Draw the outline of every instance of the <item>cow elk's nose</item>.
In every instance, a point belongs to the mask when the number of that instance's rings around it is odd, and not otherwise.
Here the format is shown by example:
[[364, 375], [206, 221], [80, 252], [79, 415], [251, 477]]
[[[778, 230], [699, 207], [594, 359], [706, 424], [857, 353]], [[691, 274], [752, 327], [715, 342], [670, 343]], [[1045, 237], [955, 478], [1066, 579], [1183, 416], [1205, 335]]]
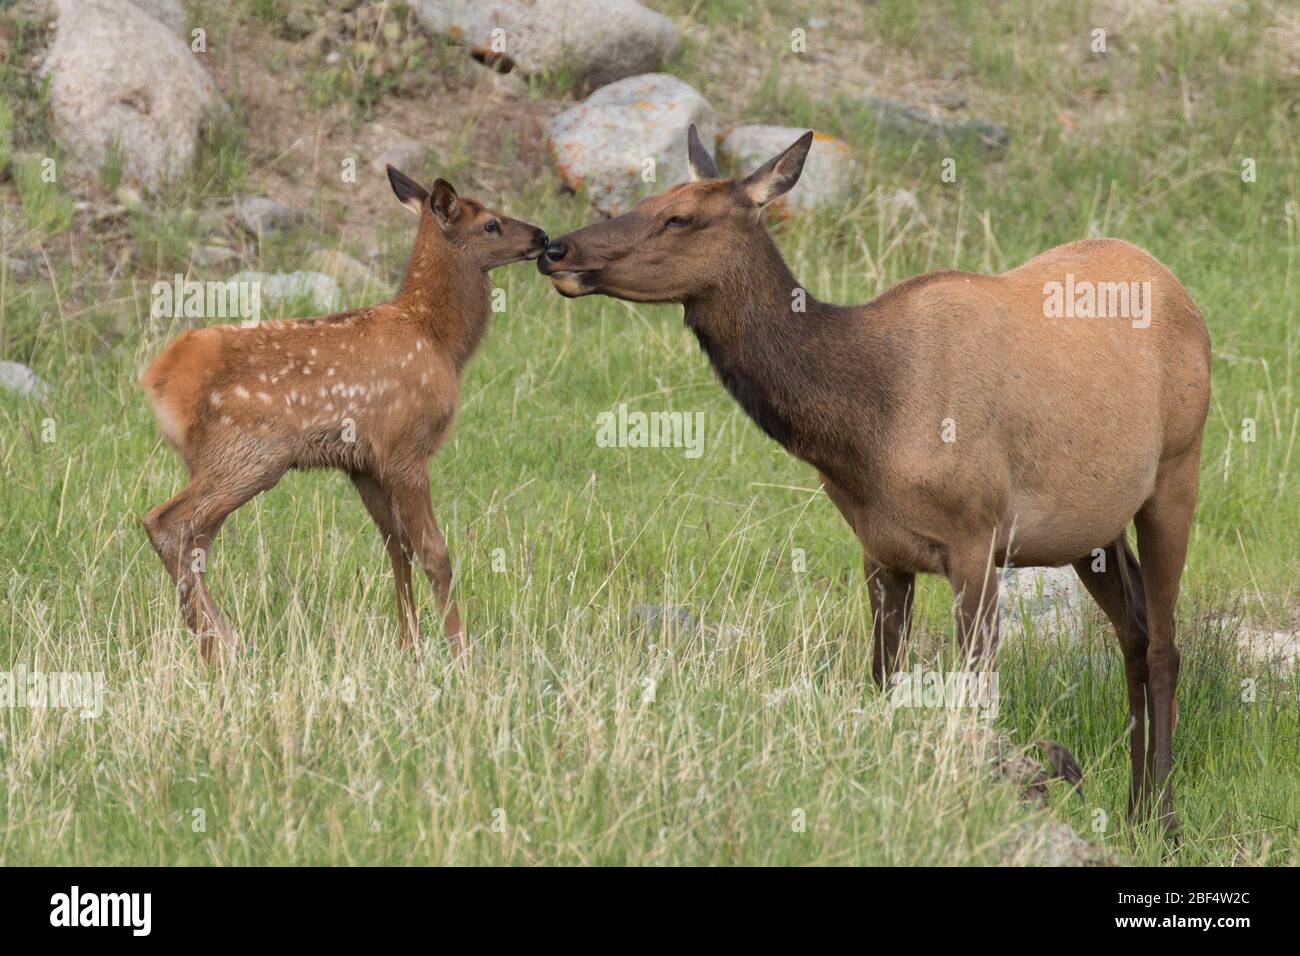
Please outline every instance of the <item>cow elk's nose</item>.
[[539, 228], [534, 230], [533, 237], [534, 246], [547, 247], [548, 245], [548, 238], [547, 233], [543, 230]]
[[543, 258], [550, 263], [557, 263], [564, 259], [567, 254], [568, 249], [566, 244], [561, 241], [553, 241], [548, 244], [543, 254]]

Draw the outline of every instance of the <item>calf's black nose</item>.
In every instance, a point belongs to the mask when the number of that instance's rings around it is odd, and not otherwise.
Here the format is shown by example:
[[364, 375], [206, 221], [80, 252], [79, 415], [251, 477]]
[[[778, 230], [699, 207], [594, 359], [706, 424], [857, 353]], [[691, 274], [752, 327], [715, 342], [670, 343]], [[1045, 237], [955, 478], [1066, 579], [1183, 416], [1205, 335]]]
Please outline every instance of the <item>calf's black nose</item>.
[[542, 257], [549, 262], [553, 263], [561, 261], [567, 253], [567, 248], [566, 244], [560, 241], [552, 241], [547, 245]]
[[533, 239], [534, 245], [544, 247], [548, 246], [548, 238], [547, 233], [543, 230], [539, 228], [534, 230]]

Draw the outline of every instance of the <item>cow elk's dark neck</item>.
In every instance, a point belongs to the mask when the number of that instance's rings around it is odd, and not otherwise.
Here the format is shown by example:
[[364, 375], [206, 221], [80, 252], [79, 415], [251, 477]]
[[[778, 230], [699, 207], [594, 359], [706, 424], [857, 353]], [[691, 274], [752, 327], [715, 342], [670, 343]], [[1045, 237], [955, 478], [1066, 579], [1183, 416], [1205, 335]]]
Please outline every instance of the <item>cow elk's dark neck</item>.
[[[829, 466], [843, 455], [835, 436], [835, 418], [846, 404], [859, 406], [852, 412], [859, 421], [873, 412], [860, 404], [874, 402], [871, 395], [846, 395], [843, 384], [846, 380], [873, 390], [881, 384], [871, 368], [869, 356], [849, 352], [856, 347], [846, 322], [852, 310], [819, 301], [799, 284], [765, 230], [755, 230], [747, 247], [731, 260], [735, 267], [706, 292], [685, 302], [685, 318], [725, 387], [764, 432], [806, 461]], [[852, 377], [841, 374], [848, 363], [856, 368]]]

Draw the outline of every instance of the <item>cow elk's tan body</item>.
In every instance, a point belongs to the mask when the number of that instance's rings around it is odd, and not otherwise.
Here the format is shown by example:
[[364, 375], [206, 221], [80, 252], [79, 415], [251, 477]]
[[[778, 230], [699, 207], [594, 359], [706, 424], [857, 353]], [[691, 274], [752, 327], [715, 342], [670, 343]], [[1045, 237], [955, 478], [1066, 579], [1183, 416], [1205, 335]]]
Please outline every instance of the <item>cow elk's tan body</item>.
[[[563, 295], [605, 294], [636, 301], [677, 302], [724, 385], [765, 432], [813, 466], [862, 545], [874, 617], [874, 676], [883, 683], [892, 671], [909, 628], [916, 573], [947, 576], [955, 594], [959, 638], [974, 656], [992, 650], [997, 633], [997, 566], [1072, 566], [1115, 626], [1125, 658], [1131, 728], [1131, 813], [1159, 799], [1161, 820], [1173, 828], [1169, 780], [1178, 664], [1173, 617], [1196, 498], [1202, 432], [1209, 406], [1210, 350], [1205, 320], [1167, 268], [1136, 246], [1113, 239], [1084, 240], [1051, 250], [1008, 272], [993, 276], [951, 271], [911, 278], [859, 307], [822, 303], [803, 292], [761, 223], [762, 207], [795, 185], [812, 142], [811, 133], [743, 180], [723, 179], [692, 127], [688, 148], [694, 180], [642, 201], [631, 212], [553, 240], [538, 265]], [[1120, 282], [1139, 296], [1120, 317], [1052, 317], [1047, 302], [1053, 284], [1118, 290]], [[1125, 543], [1129, 522], [1135, 523], [1142, 564]]]
[[536, 256], [546, 245], [546, 235], [535, 226], [498, 215], [439, 180], [432, 194], [390, 167], [388, 176], [399, 199], [420, 217], [415, 248], [400, 292], [392, 302], [324, 317], [202, 328], [180, 334], [148, 367], [141, 378], [163, 435], [181, 452], [191, 477], [184, 490], [145, 516], [146, 533], [175, 582], [186, 623], [198, 635], [205, 660], [217, 649], [232, 651], [237, 638], [204, 584], [206, 554], [226, 517], [255, 495], [274, 486], [288, 469], [337, 468], [347, 472], [384, 539], [395, 572], [402, 642], [411, 646], [418, 635], [409, 561], [420, 561], [440, 602], [453, 652], [464, 641], [459, 614], [452, 598], [450, 558], [432, 511], [427, 464], [448, 434], [457, 407], [460, 373], [480, 341], [490, 313], [489, 268]]

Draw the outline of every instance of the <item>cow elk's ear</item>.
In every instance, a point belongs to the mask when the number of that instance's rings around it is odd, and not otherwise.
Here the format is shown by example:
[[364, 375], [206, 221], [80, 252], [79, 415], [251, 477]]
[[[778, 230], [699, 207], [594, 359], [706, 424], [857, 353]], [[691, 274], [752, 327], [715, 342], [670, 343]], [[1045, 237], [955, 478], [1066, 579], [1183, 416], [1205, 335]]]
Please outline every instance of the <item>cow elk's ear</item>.
[[432, 209], [435, 216], [445, 228], [455, 221], [459, 214], [460, 208], [456, 191], [452, 185], [445, 180], [440, 178], [435, 182], [433, 190]]
[[428, 191], [417, 182], [395, 168], [391, 165], [387, 165], [387, 173], [390, 183], [397, 198], [406, 208], [418, 216], [429, 196]]
[[815, 135], [810, 130], [783, 152], [765, 163], [741, 182], [742, 191], [755, 206], [762, 207], [789, 191], [798, 181]]
[[720, 174], [716, 163], [700, 139], [696, 126], [692, 122], [688, 131], [688, 159], [692, 180], [714, 179], [719, 178]]

